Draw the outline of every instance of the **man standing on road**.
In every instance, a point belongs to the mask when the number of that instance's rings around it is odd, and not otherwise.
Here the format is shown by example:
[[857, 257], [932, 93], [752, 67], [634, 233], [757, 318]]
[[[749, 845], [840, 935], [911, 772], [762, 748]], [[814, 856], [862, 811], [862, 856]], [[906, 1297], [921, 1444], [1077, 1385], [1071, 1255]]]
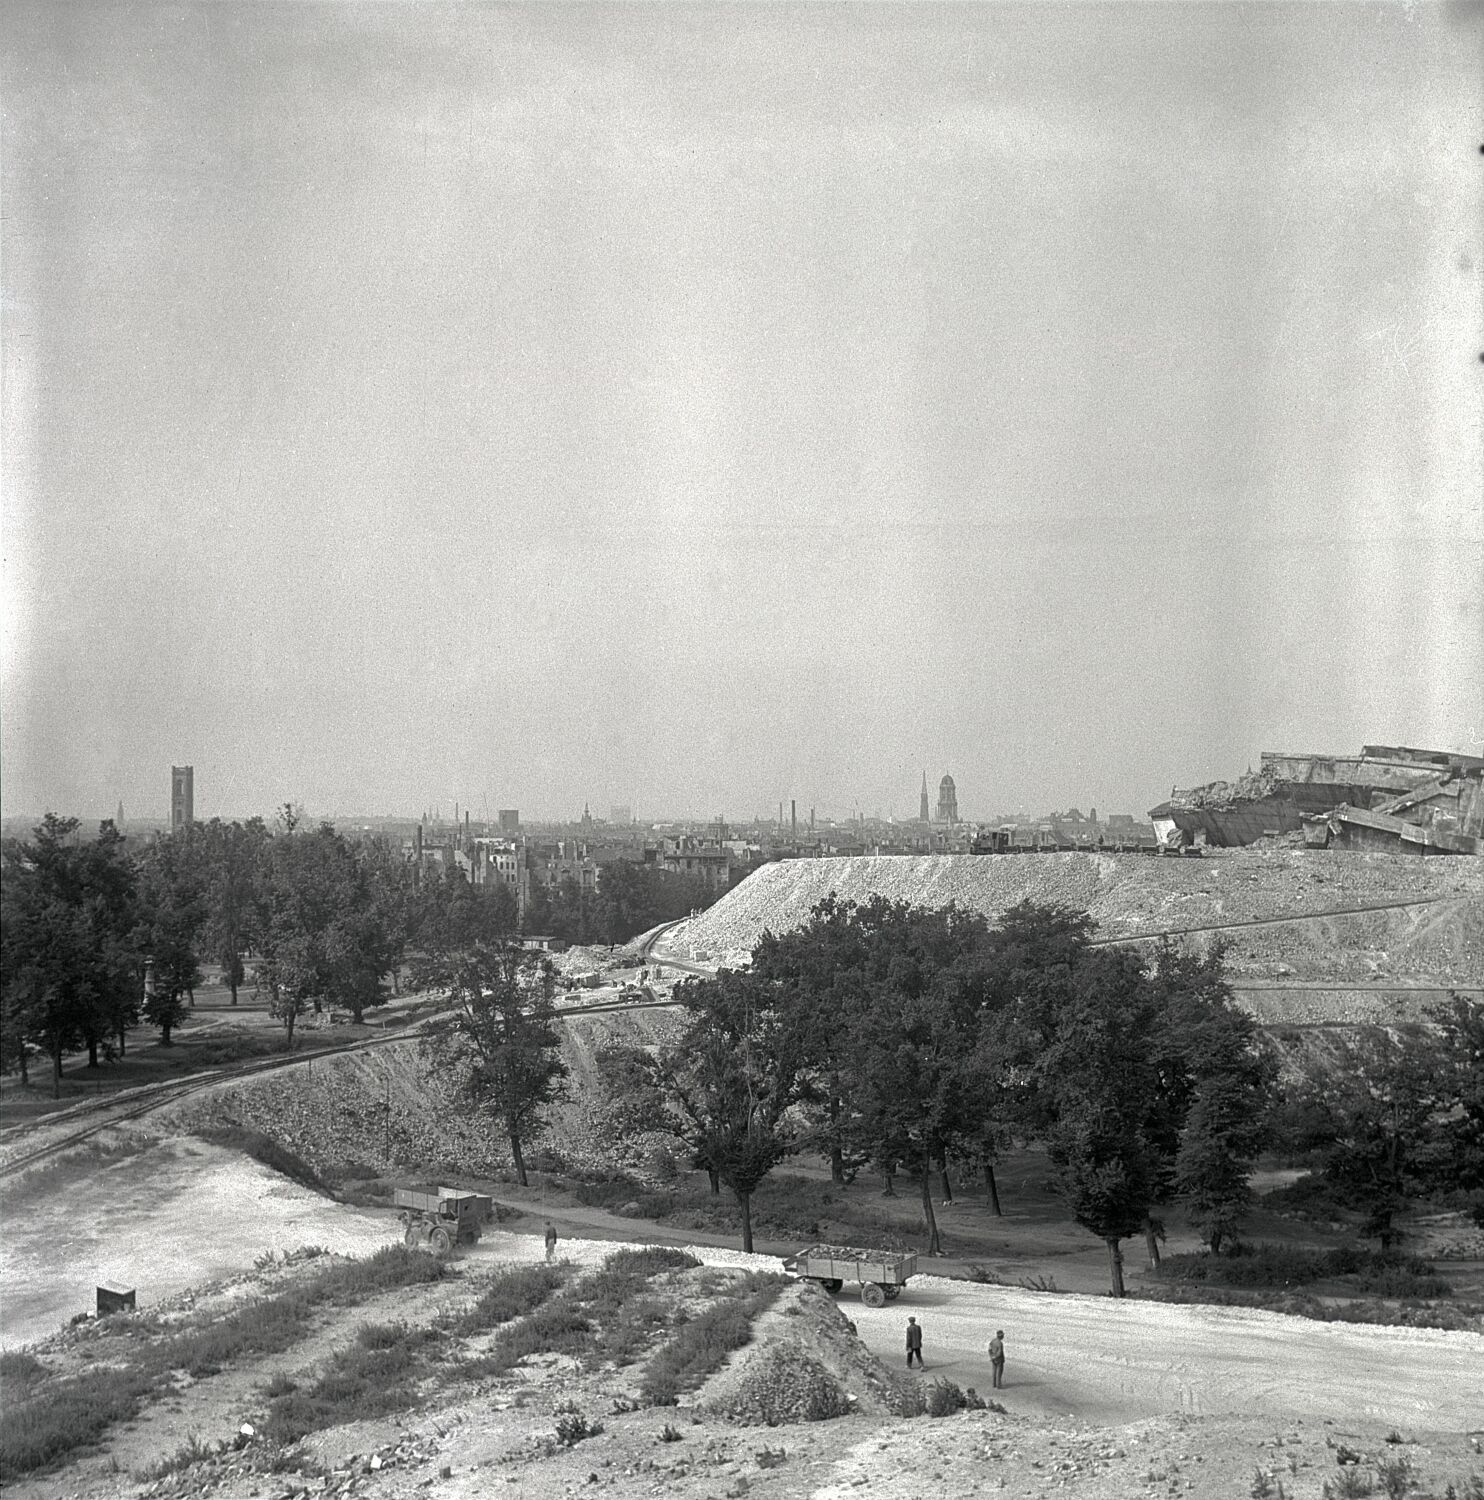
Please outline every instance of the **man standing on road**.
[[553, 1261], [558, 1239], [557, 1232], [552, 1222], [547, 1220], [545, 1226], [545, 1258], [548, 1263]]
[[992, 1379], [994, 1388], [1002, 1388], [1005, 1357], [1003, 1340], [1004, 1336], [1003, 1330], [998, 1330], [987, 1348], [992, 1365]]
[[922, 1344], [922, 1331], [915, 1318], [909, 1316], [906, 1332], [906, 1356], [907, 1368], [912, 1368], [914, 1357], [919, 1368], [923, 1368], [923, 1362], [921, 1350]]

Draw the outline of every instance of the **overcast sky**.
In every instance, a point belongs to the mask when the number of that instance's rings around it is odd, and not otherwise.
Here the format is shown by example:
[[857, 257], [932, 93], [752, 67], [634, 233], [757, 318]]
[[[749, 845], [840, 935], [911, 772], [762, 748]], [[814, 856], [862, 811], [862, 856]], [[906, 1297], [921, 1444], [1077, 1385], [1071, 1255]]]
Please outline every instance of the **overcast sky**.
[[920, 775], [953, 772], [966, 815], [1079, 804], [1141, 813], [1179, 784], [1239, 773], [1265, 748], [1350, 752], [1377, 740], [1479, 751], [1484, 738], [1484, 450], [1481, 419], [1484, 11], [1471, 5], [560, 5], [37, 4], [3, 6], [4, 561], [3, 796], [5, 811], [164, 816], [171, 763], [195, 764], [197, 816], [263, 814], [289, 798], [319, 813], [517, 805], [528, 818], [610, 807], [742, 817], [793, 796], [804, 807], [914, 815]]

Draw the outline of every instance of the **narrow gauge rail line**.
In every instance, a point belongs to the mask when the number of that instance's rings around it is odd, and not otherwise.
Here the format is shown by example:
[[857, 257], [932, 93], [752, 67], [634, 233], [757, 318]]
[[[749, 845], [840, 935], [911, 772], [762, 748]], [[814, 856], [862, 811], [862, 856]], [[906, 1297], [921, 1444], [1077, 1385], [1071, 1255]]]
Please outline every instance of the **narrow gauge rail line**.
[[1446, 895], [1386, 902], [1370, 903], [1283, 916], [1251, 918], [1191, 925], [1186, 927], [1161, 929], [1140, 933], [1098, 937], [1091, 940], [1091, 946], [1103, 946], [1148, 941], [1194, 933], [1293, 924], [1345, 916], [1431, 905], [1466, 898], [1458, 895]]

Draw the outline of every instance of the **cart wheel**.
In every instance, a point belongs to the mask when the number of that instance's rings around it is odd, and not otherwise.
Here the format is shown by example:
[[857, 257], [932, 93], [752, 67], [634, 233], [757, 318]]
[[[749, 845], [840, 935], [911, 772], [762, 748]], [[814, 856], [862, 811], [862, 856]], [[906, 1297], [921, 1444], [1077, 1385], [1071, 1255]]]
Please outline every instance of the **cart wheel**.
[[829, 1293], [834, 1294], [841, 1291], [843, 1284], [842, 1279], [821, 1279], [820, 1284]]
[[428, 1247], [435, 1255], [442, 1256], [448, 1254], [452, 1247], [452, 1241], [447, 1230], [441, 1226], [432, 1230], [428, 1239]]
[[404, 1245], [409, 1248], [415, 1248], [419, 1243], [421, 1238], [418, 1227], [410, 1222], [406, 1227], [404, 1233]]
[[861, 1291], [861, 1300], [867, 1307], [878, 1308], [884, 1306], [886, 1299], [886, 1292], [882, 1286], [874, 1283], [863, 1283]]
[[901, 1290], [901, 1285], [888, 1284], [882, 1287], [885, 1297], [889, 1301], [894, 1301], [900, 1296]]

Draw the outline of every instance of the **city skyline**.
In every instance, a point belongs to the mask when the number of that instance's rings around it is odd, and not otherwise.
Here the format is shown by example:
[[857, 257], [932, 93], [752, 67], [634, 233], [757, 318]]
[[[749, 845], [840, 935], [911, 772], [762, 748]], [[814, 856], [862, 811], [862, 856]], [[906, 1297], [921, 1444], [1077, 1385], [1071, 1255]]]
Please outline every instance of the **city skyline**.
[[911, 813], [923, 764], [953, 769], [966, 809], [1087, 803], [1142, 814], [1178, 785], [1234, 776], [1266, 749], [1347, 752], [1374, 741], [1474, 751], [1484, 740], [1484, 415], [1479, 398], [1481, 8], [1455, 5], [261, 6], [14, 2], [0, 46], [4, 93], [4, 649], [0, 688], [0, 802], [18, 812], [155, 807], [162, 765], [198, 768], [197, 816], [297, 801], [314, 808], [420, 807], [430, 786], [551, 815], [593, 804], [767, 809], [783, 798]]

